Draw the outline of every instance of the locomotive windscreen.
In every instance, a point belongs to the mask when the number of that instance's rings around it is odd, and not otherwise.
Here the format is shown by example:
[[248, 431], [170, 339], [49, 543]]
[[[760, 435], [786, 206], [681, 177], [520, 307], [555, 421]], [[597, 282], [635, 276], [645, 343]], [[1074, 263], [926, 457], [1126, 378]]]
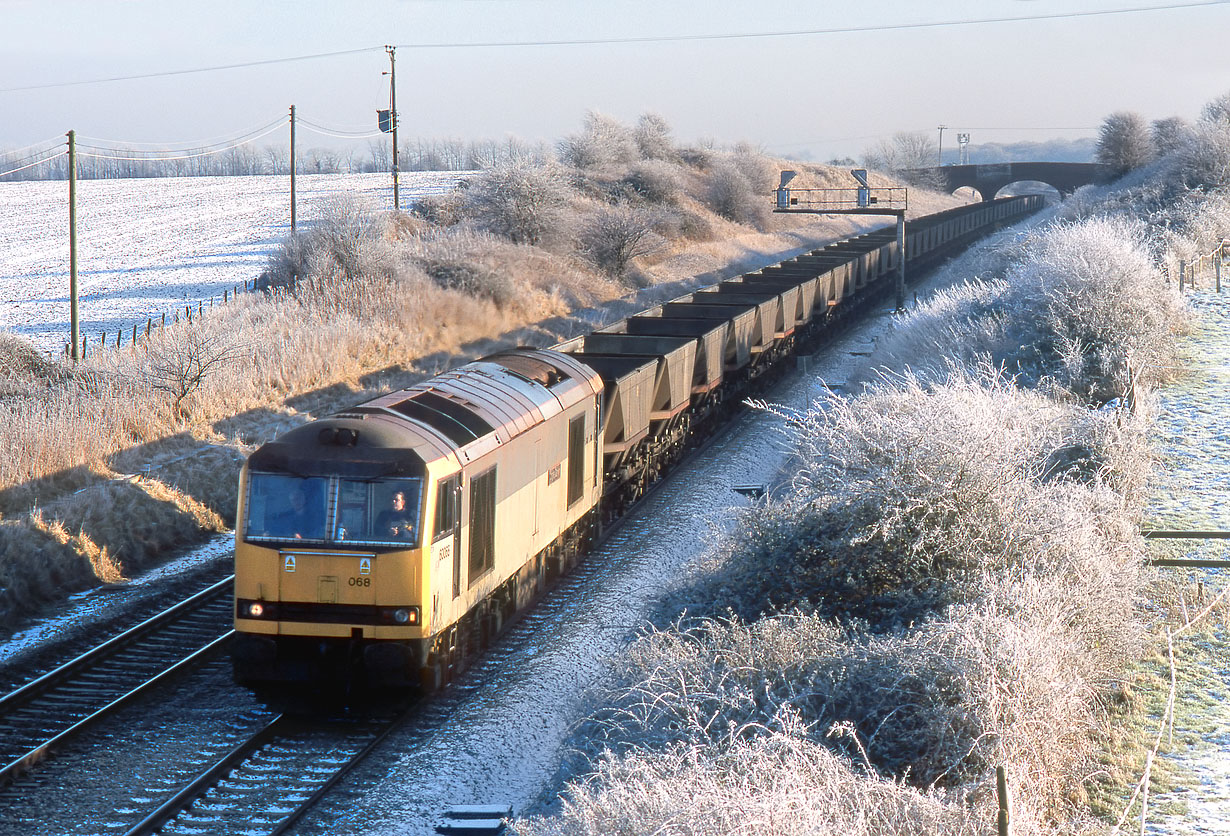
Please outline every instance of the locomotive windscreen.
[[421, 480], [417, 478], [367, 480], [362, 481], [337, 477], [303, 477], [279, 473], [252, 472], [249, 477], [244, 537], [248, 542], [306, 544], [346, 547], [352, 546], [406, 548], [416, 547], [420, 538]]

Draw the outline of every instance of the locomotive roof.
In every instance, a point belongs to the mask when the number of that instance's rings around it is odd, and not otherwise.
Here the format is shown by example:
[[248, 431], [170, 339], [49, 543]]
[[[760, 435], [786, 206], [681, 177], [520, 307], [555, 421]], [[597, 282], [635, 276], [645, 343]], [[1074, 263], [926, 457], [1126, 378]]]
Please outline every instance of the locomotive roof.
[[514, 349], [488, 356], [405, 389], [389, 393], [291, 431], [260, 448], [250, 459], [250, 467], [304, 473], [314, 470], [373, 477], [422, 471], [425, 462], [450, 458], [459, 466], [602, 390], [599, 374], [571, 357], [548, 349]]

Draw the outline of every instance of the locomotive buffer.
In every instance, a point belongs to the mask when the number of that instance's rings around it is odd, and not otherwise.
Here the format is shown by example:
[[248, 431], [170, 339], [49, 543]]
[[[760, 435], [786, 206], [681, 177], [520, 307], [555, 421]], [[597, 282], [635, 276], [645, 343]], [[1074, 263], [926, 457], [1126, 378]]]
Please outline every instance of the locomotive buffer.
[[905, 309], [905, 237], [904, 233], [905, 215], [908, 205], [908, 189], [903, 187], [870, 188], [866, 169], [853, 169], [850, 173], [860, 185], [856, 188], [824, 188], [790, 189], [788, 185], [797, 172], [784, 170], [776, 193], [775, 213], [888, 215], [896, 217], [897, 227], [898, 272], [896, 282], [896, 308], [899, 312]]

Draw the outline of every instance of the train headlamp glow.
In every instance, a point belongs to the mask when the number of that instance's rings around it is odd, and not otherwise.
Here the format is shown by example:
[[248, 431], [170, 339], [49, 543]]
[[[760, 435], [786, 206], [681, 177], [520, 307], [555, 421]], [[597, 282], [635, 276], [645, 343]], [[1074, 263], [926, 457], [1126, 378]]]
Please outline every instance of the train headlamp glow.
[[418, 622], [418, 607], [412, 607], [410, 608], [400, 608], [393, 611], [392, 616], [395, 622], [402, 625], [416, 625]]
[[263, 616], [265, 611], [264, 605], [259, 602], [251, 602], [247, 608], [247, 613], [250, 617], [259, 618]]

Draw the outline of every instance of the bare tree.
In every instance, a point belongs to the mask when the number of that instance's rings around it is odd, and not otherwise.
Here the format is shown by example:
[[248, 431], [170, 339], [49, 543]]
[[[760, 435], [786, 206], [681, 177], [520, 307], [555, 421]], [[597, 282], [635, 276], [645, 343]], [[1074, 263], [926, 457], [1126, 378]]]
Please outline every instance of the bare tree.
[[1150, 137], [1155, 155], [1159, 157], [1165, 156], [1181, 149], [1190, 140], [1192, 133], [1192, 125], [1181, 117], [1175, 116], [1153, 121], [1150, 127]]
[[1201, 120], [1207, 122], [1215, 123], [1220, 122], [1230, 122], [1230, 92], [1227, 92], [1212, 100], [1203, 107], [1201, 114]]
[[564, 138], [559, 145], [560, 158], [566, 163], [579, 169], [590, 169], [629, 164], [639, 157], [639, 152], [633, 132], [613, 118], [591, 110], [586, 116], [582, 132]]
[[1148, 163], [1153, 156], [1149, 129], [1143, 117], [1134, 112], [1120, 111], [1108, 115], [1100, 128], [1095, 160], [1099, 163], [1107, 166], [1120, 175]]
[[935, 165], [938, 152], [936, 143], [924, 132], [898, 132], [888, 139], [882, 140], [869, 151], [865, 153], [864, 162], [867, 168], [894, 173], [909, 169], [929, 168]]
[[199, 326], [183, 325], [162, 330], [156, 338], [147, 343], [146, 353], [140, 374], [145, 383], [155, 390], [169, 395], [173, 401], [173, 407], [177, 415], [184, 416], [183, 403], [188, 396], [197, 391], [208, 377], [224, 365], [239, 360], [240, 348], [232, 343], [227, 334], [210, 332]]
[[654, 113], [647, 113], [640, 116], [633, 133], [640, 156], [644, 159], [675, 161], [679, 158], [671, 136], [671, 127], [664, 117]]
[[638, 211], [626, 205], [604, 206], [589, 219], [580, 233], [579, 241], [583, 255], [600, 269], [612, 276], [618, 277], [623, 275], [632, 259], [654, 253], [663, 246], [664, 241], [653, 229], [656, 216], [653, 212]]
[[570, 195], [565, 179], [556, 167], [532, 165], [520, 162], [508, 162], [488, 169], [480, 176], [473, 179], [465, 197], [466, 210], [480, 229], [508, 238], [516, 243], [536, 245], [551, 231], [560, 231], [565, 225], [565, 211]]

